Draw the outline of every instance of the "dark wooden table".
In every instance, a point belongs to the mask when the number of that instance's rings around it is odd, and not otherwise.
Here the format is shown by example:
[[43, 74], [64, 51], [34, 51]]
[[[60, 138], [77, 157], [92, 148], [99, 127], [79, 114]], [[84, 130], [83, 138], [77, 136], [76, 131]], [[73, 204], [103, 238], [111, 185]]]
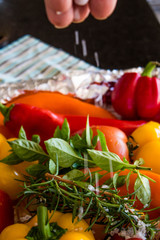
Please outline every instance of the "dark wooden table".
[[[43, 0], [6, 0], [0, 2], [0, 36], [5, 41], [1, 42], [1, 47], [13, 41], [26, 34], [28, 34], [65, 51], [94, 65], [106, 69], [112, 69], [117, 68], [122, 69], [140, 66], [145, 66], [148, 61], [153, 60], [160, 61], [160, 26], [151, 9], [145, 0], [119, 0], [114, 14], [105, 21], [97, 21], [91, 17], [81, 24], [73, 24], [66, 29], [59, 30], [54, 28], [48, 21], [46, 15]], [[79, 35], [79, 45], [75, 40], [75, 35]], [[85, 54], [83, 50], [84, 43], [87, 48]]]

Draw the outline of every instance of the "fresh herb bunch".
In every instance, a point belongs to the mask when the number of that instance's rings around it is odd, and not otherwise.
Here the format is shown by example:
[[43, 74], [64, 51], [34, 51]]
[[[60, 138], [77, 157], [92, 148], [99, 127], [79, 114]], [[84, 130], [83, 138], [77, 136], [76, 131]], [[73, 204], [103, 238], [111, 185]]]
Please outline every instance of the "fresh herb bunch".
[[[149, 180], [154, 181], [146, 176], [141, 174], [139, 170], [143, 169], [151, 170], [141, 166], [143, 163], [142, 158], [131, 165], [124, 157], [123, 161], [115, 154], [109, 151], [107, 147], [105, 138], [103, 133], [97, 130], [98, 135], [94, 137], [89, 125], [89, 118], [87, 118], [86, 128], [81, 137], [77, 134], [70, 136], [70, 129], [66, 118], [61, 129], [58, 126], [53, 137], [45, 141], [46, 151], [44, 151], [40, 145], [40, 140], [39, 136], [35, 135], [29, 141], [22, 126], [19, 133], [19, 138], [13, 141], [9, 141], [11, 148], [11, 154], [2, 160], [1, 162], [12, 165], [25, 161], [33, 162], [38, 160], [38, 164], [30, 165], [26, 170], [30, 176], [25, 176], [24, 187], [23, 191], [19, 194], [20, 202], [27, 199], [27, 207], [34, 203], [36, 207], [42, 204], [46, 206], [50, 210], [59, 210], [63, 212], [73, 212], [73, 218], [79, 215], [79, 219], [85, 218], [90, 219], [90, 224], [89, 229], [91, 229], [95, 223], [105, 225], [105, 232], [108, 233], [117, 228], [120, 230], [125, 227], [131, 226], [135, 233], [139, 227], [138, 223], [142, 220], [143, 215], [141, 211], [135, 210], [133, 206], [137, 197], [144, 205], [151, 203], [151, 194]], [[134, 193], [123, 196], [119, 196], [118, 186], [125, 184], [129, 188], [130, 177], [132, 173], [137, 173], [137, 178], [134, 185]], [[157, 220], [153, 221], [149, 220], [147, 214], [143, 220], [146, 225], [147, 239], [153, 239], [156, 232], [156, 226]], [[105, 184], [99, 186], [98, 181], [103, 175], [99, 174], [102, 169], [109, 173], [112, 172], [113, 177]], [[98, 139], [101, 143], [102, 151], [95, 150]], [[130, 172], [125, 176], [120, 176], [120, 173], [127, 168]], [[98, 167], [100, 170], [91, 173], [89, 167]]]

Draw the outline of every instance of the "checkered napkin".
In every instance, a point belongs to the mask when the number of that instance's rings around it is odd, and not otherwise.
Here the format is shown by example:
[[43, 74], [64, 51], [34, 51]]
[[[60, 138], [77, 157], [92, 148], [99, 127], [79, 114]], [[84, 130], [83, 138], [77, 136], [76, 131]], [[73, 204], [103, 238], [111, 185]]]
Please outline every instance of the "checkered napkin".
[[23, 80], [36, 79], [50, 78], [57, 74], [61, 72], [64, 73], [69, 70], [97, 70], [97, 68], [61, 50], [47, 44], [29, 35], [26, 35], [21, 38], [5, 47], [0, 50], [0, 83], [9, 82], [14, 82]]

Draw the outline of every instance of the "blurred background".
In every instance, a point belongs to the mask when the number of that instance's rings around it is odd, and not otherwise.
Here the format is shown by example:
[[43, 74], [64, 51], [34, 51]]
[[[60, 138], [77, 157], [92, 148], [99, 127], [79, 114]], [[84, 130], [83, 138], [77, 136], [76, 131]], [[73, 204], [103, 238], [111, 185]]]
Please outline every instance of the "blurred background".
[[0, 27], [1, 49], [5, 46], [28, 34], [58, 49], [60, 49], [99, 68], [106, 69], [123, 69], [140, 66], [145, 66], [147, 62], [153, 60], [160, 61], [160, 0], [136, 0], [132, 1], [128, 0], [119, 0], [116, 8], [113, 14], [105, 21], [97, 21], [90, 16], [86, 21], [80, 24], [73, 24], [65, 29], [56, 29], [48, 21], [45, 11], [44, 2], [41, 0], [0, 0]]

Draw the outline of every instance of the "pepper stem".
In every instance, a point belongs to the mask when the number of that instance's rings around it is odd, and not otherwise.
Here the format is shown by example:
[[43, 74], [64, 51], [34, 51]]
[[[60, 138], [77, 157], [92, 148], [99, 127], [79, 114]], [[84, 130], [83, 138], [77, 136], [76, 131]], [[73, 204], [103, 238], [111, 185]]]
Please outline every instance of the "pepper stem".
[[39, 206], [37, 209], [38, 226], [39, 231], [41, 234], [43, 238], [43, 240], [46, 240], [51, 239], [52, 235], [50, 228], [50, 225], [48, 219], [48, 211], [46, 207], [44, 206]]
[[141, 75], [141, 76], [145, 76], [152, 77], [152, 73], [155, 68], [158, 64], [157, 62], [149, 62], [146, 66], [144, 70]]
[[14, 106], [14, 104], [13, 104], [9, 107], [7, 107], [0, 102], [0, 111], [5, 118], [4, 121], [4, 123], [8, 121], [9, 121], [10, 112]]

